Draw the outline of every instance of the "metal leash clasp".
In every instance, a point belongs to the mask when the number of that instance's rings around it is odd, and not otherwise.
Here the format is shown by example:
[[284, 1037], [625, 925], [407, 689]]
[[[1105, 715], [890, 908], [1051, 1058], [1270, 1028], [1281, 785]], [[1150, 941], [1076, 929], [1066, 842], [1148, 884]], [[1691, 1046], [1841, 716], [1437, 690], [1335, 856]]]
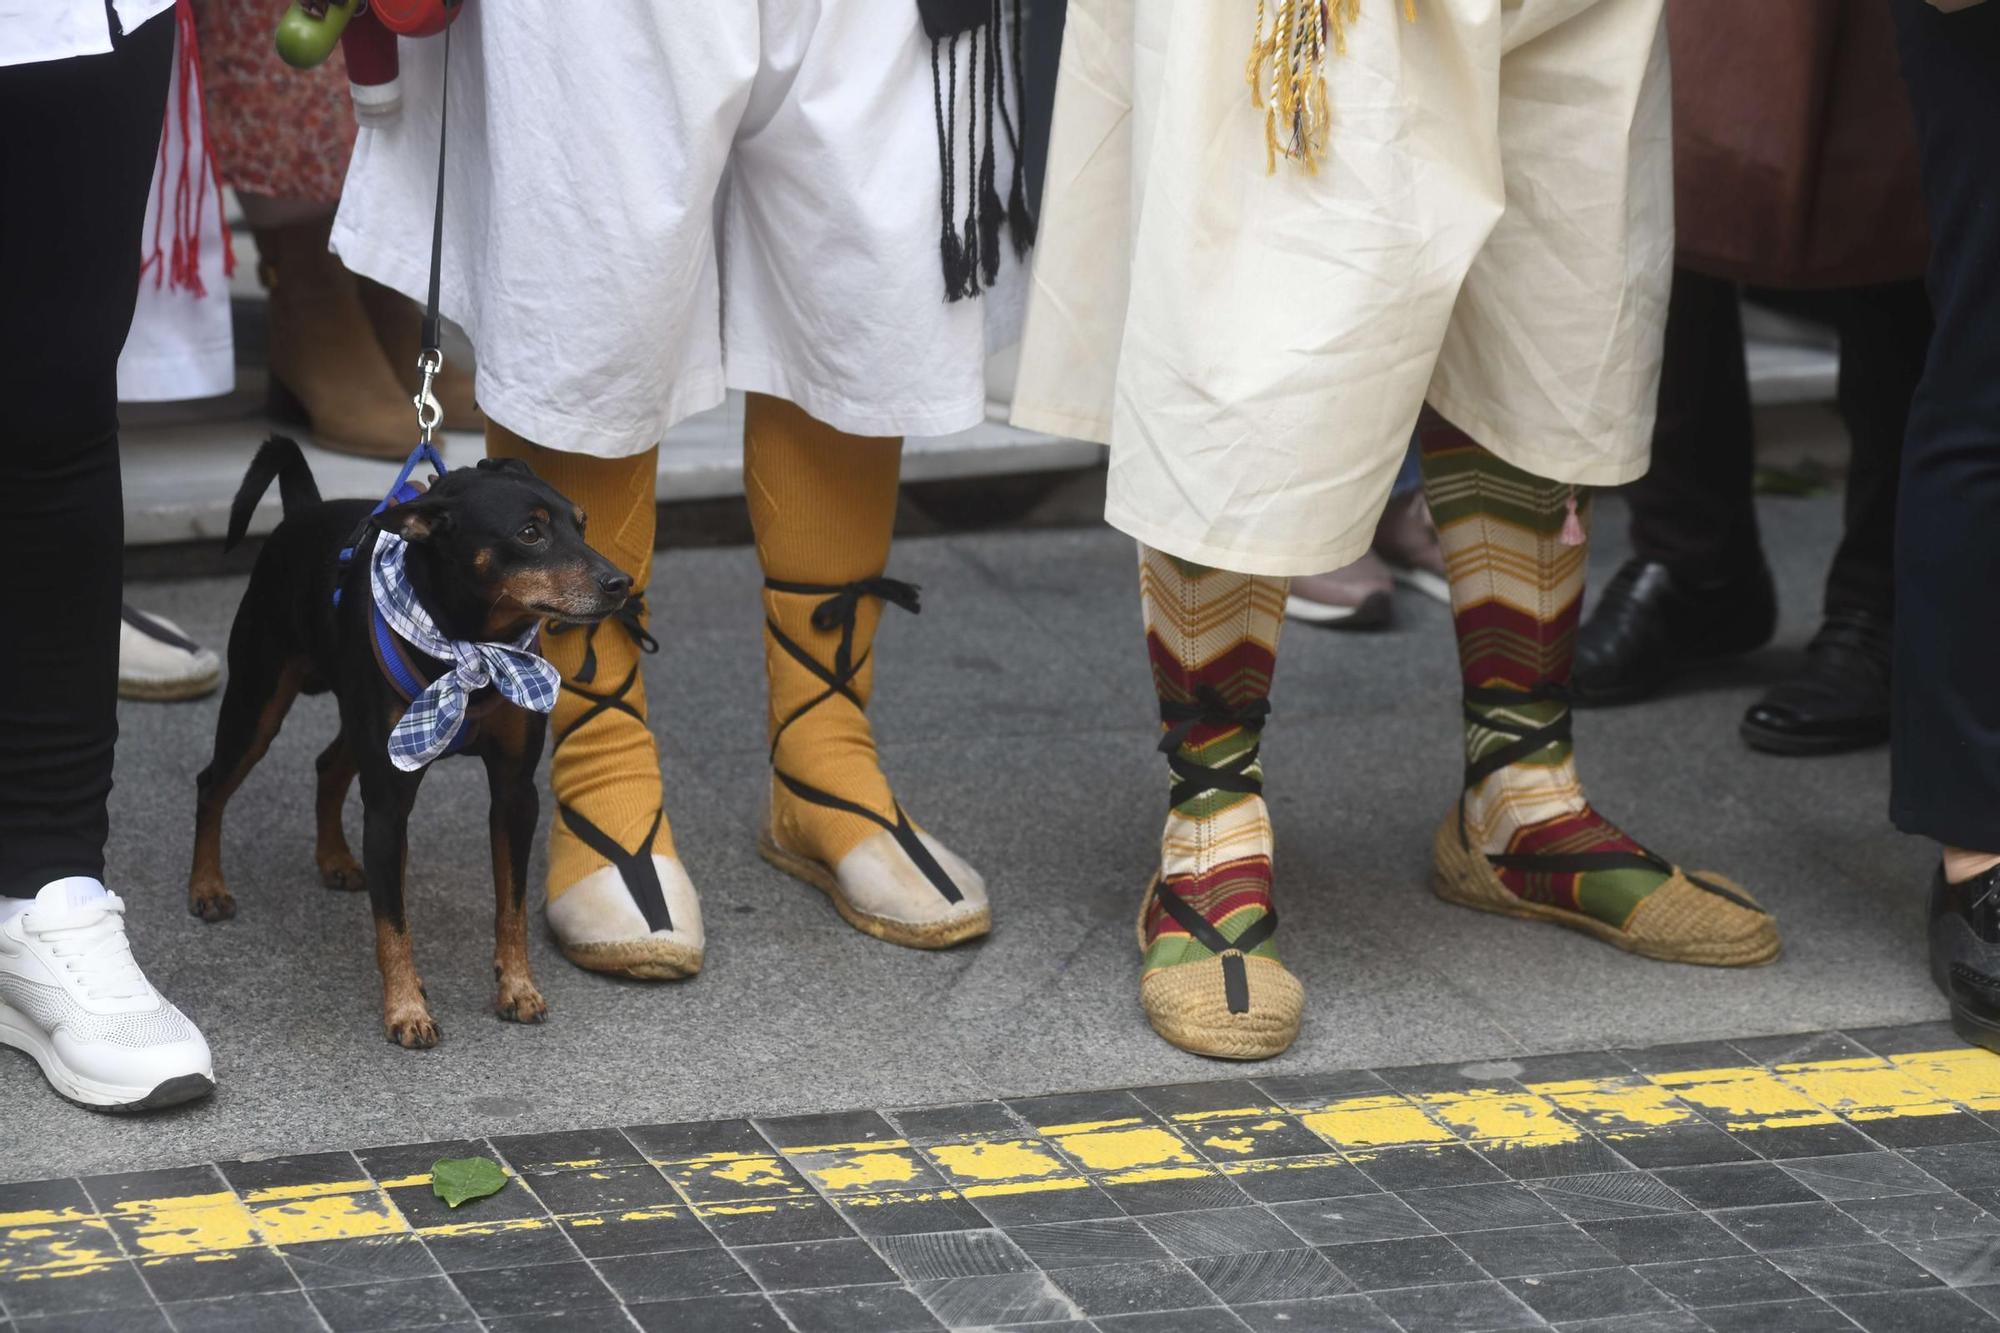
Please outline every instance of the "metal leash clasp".
[[416, 409], [422, 443], [431, 444], [435, 430], [442, 420], [442, 405], [433, 393], [433, 382], [443, 363], [442, 352], [436, 348], [425, 348], [420, 353], [417, 363], [422, 376], [420, 389], [412, 400]]

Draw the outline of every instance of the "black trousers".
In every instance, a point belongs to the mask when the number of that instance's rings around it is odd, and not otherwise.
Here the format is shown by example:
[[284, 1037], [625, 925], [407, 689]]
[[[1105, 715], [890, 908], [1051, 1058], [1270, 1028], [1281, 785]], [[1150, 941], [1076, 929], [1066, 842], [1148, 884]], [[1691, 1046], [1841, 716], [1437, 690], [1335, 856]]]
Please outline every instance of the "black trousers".
[[[1631, 537], [1636, 553], [1705, 583], [1752, 567], [1762, 559], [1753, 495], [1753, 429], [1737, 284], [1677, 268], [1671, 292], [1651, 472], [1623, 489], [1631, 510]], [[1932, 318], [1921, 282], [1911, 281], [1856, 288], [1770, 295], [1775, 305], [1834, 325], [1842, 349], [1836, 401], [1853, 443], [1846, 488], [1844, 534], [1825, 584], [1825, 610], [1858, 609], [1889, 617], [1893, 609], [1892, 563], [1899, 459], [1910, 406], [1923, 366]]]
[[1914, 108], [1933, 247], [1928, 282], [1938, 324], [1909, 423], [1904, 455], [1896, 573], [1899, 613], [1895, 638], [1891, 815], [1898, 827], [1962, 849], [2000, 853], [2000, 562], [2000, 134], [2000, 4], [1991, 3], [1946, 16], [1915, 0], [1893, 0], [1903, 66]]
[[0, 509], [5, 511], [4, 567], [0, 567], [0, 896], [30, 896], [51, 879], [72, 875], [102, 877], [114, 743], [124, 527], [117, 441], [116, 367], [136, 301], [146, 197], [161, 136], [174, 42], [171, 10], [120, 37], [112, 54], [0, 67], [0, 381]]

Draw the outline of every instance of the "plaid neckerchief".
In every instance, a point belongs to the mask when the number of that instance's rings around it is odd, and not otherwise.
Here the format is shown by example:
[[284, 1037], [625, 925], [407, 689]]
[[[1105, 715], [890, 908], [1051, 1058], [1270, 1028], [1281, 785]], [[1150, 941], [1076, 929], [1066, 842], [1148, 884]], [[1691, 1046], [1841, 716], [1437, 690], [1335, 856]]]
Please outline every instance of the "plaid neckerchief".
[[391, 630], [421, 653], [454, 665], [412, 702], [388, 738], [389, 755], [396, 767], [407, 772], [421, 769], [446, 752], [465, 725], [469, 695], [491, 683], [507, 701], [534, 712], [551, 713], [559, 694], [560, 678], [555, 668], [530, 648], [540, 627], [531, 627], [517, 643], [508, 644], [445, 639], [418, 599], [405, 570], [406, 542], [394, 534], [382, 531], [377, 538], [369, 573], [375, 605]]

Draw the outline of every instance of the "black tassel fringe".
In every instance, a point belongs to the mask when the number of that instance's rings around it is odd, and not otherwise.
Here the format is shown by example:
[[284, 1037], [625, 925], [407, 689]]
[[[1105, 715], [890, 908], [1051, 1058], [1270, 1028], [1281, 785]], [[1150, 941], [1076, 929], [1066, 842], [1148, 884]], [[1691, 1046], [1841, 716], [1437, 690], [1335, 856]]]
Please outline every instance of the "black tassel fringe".
[[[1001, 261], [1000, 231], [1005, 228], [1017, 259], [1023, 259], [1037, 234], [1027, 197], [1023, 126], [1025, 93], [1021, 54], [1022, 0], [960, 0], [917, 0], [925, 31], [931, 37], [933, 81], [940, 171], [940, 257], [947, 302], [976, 297], [997, 279]], [[964, 145], [968, 187], [962, 223], [957, 211], [957, 129], [959, 52], [966, 51], [968, 121]], [[1009, 194], [1003, 203], [997, 189], [996, 118], [1003, 128], [1014, 159]], [[1014, 107], [1007, 105], [1010, 81]]]

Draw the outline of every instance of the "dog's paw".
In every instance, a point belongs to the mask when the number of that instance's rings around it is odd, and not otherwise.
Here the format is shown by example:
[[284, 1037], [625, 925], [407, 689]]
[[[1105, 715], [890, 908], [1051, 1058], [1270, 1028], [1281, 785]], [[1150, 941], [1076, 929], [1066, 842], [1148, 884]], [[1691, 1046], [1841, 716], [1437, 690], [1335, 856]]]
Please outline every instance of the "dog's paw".
[[343, 892], [357, 892], [366, 889], [365, 876], [362, 868], [350, 853], [319, 860], [318, 867], [322, 883], [327, 889]]
[[189, 911], [208, 924], [231, 919], [236, 913], [235, 899], [220, 883], [200, 886], [191, 886], [189, 896]]
[[406, 1049], [431, 1049], [439, 1043], [441, 1032], [436, 1022], [426, 1010], [417, 1010], [385, 1015], [385, 1029], [388, 1040]]
[[549, 1014], [549, 1004], [531, 983], [512, 988], [503, 988], [495, 1002], [495, 1012], [502, 1020], [526, 1024], [540, 1024]]

